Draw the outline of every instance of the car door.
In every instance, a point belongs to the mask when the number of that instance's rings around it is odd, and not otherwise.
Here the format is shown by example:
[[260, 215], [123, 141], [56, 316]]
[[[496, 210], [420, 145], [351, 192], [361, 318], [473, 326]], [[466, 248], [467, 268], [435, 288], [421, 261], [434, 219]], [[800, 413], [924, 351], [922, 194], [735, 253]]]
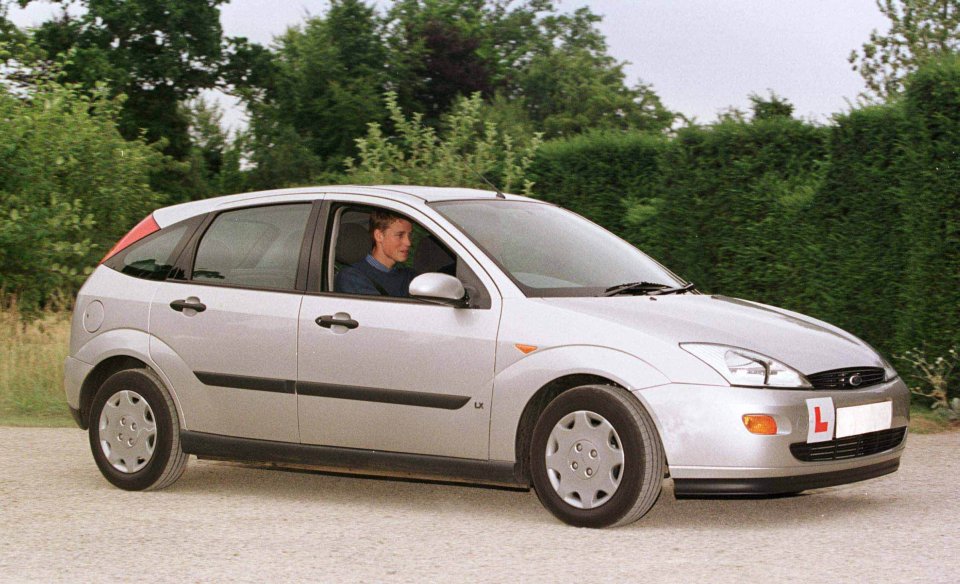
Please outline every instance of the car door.
[[297, 328], [309, 246], [304, 240], [308, 225], [315, 217], [314, 204], [309, 202], [225, 210], [209, 218], [188, 249], [183, 274], [162, 284], [156, 293], [150, 311], [151, 355], [171, 381], [181, 406], [184, 424], [192, 431], [231, 436], [291, 442], [299, 442], [295, 388]]
[[[496, 340], [500, 314], [500, 300], [492, 281], [455, 241], [424, 214], [402, 204], [368, 197], [342, 195], [327, 203], [324, 241], [330, 242], [320, 258], [311, 259], [311, 268], [321, 272], [304, 298], [300, 318], [298, 396], [301, 439], [304, 443], [409, 453], [480, 459], [488, 459], [489, 426]], [[338, 238], [346, 212], [365, 203], [397, 211], [413, 220], [456, 259], [458, 275], [469, 280], [475, 301], [473, 308], [455, 308], [410, 299], [332, 293]]]

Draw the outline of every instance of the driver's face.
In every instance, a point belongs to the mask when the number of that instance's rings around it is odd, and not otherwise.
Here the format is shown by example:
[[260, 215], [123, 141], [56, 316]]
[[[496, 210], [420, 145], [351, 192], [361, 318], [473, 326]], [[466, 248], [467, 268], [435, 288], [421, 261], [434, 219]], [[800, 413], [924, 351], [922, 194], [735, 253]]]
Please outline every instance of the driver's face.
[[374, 257], [383, 264], [389, 268], [397, 263], [406, 261], [411, 247], [412, 223], [402, 219], [397, 219], [390, 223], [386, 229], [373, 231], [376, 245]]

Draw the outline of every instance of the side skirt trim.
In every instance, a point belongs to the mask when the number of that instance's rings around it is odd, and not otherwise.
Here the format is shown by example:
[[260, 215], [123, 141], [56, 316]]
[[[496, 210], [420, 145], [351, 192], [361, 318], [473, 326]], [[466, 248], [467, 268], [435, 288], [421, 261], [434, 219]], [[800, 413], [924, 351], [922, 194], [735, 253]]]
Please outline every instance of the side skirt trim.
[[195, 376], [205, 385], [232, 388], [290, 394], [295, 394], [295, 382], [280, 379], [262, 378], [207, 372], [194, 372]]
[[267, 378], [263, 378], [198, 371], [194, 373], [198, 380], [205, 385], [239, 389], [301, 395], [313, 397], [320, 397], [433, 408], [437, 409], [458, 410], [469, 402], [470, 396], [453, 395], [379, 388], [340, 385]]
[[304, 396], [322, 397], [392, 404], [417, 406], [453, 410], [461, 409], [469, 400], [470, 396], [462, 396], [398, 390], [337, 385], [306, 382], [297, 382], [297, 394]]
[[491, 461], [311, 445], [233, 437], [192, 431], [181, 431], [181, 446], [184, 452], [202, 457], [253, 462], [263, 462], [310, 466], [356, 474], [373, 474], [400, 477], [409, 477], [456, 482], [476, 483], [525, 488], [531, 486], [517, 478], [515, 464], [511, 462]]

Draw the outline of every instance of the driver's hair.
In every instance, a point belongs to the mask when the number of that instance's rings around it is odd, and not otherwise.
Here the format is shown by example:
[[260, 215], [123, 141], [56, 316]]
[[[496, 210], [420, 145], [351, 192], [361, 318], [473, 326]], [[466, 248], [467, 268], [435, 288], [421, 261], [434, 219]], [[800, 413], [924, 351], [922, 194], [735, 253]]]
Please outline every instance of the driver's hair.
[[392, 211], [378, 209], [372, 211], [369, 216], [369, 233], [371, 241], [371, 245], [375, 246], [374, 232], [377, 230], [385, 231], [393, 223], [398, 220], [403, 220], [410, 221], [405, 217]]

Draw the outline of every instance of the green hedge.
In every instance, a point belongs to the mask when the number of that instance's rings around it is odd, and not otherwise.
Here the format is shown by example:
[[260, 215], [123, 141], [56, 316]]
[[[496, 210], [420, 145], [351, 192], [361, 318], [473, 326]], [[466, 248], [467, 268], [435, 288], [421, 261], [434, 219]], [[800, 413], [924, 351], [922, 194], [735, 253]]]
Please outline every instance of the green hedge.
[[907, 170], [904, 157], [906, 153], [902, 137], [909, 124], [900, 106], [879, 106], [859, 110], [837, 117], [831, 131], [829, 152], [822, 184], [815, 194], [806, 219], [813, 234], [809, 259], [811, 292], [805, 308], [817, 316], [861, 336], [888, 355], [900, 351], [894, 342], [897, 326], [897, 308], [904, 276], [905, 236], [902, 229], [902, 213], [904, 208], [903, 177]]
[[528, 177], [535, 182], [534, 190], [538, 198], [559, 204], [580, 214], [615, 232], [623, 232], [625, 225], [624, 219], [628, 206], [640, 202], [647, 202], [654, 194], [651, 189], [659, 172], [659, 157], [667, 142], [662, 137], [639, 133], [611, 132], [588, 133], [568, 140], [548, 142], [541, 146], [528, 173]]
[[906, 242], [906, 271], [891, 276], [903, 279], [901, 301], [885, 313], [897, 317], [897, 346], [901, 350], [919, 347], [931, 355], [941, 355], [951, 347], [960, 347], [960, 59], [953, 58], [928, 66], [909, 80], [903, 105], [909, 123], [906, 132], [907, 159], [903, 175], [905, 197], [902, 216]]
[[803, 204], [817, 178], [818, 166], [824, 155], [826, 131], [783, 116], [749, 123], [725, 122], [712, 127], [682, 129], [666, 150], [662, 160], [655, 219], [647, 217], [628, 234], [631, 240], [645, 243], [652, 254], [678, 270], [702, 289], [714, 293], [752, 297], [763, 301], [783, 303], [803, 280], [794, 276], [798, 263], [791, 253], [796, 246], [796, 212]]

